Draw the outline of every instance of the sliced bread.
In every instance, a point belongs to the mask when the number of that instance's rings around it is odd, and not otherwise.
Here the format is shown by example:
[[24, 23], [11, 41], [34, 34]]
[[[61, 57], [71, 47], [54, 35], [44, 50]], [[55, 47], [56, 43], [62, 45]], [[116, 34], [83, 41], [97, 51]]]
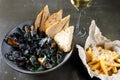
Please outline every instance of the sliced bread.
[[71, 27], [68, 27], [65, 29], [56, 34], [54, 38], [55, 41], [59, 47], [59, 48], [65, 52], [69, 52], [71, 49], [72, 42], [73, 38], [74, 26], [69, 26]]
[[47, 28], [45, 33], [52, 38], [54, 38], [55, 35], [63, 29], [66, 25], [66, 24], [70, 18], [70, 15], [69, 15], [64, 18], [56, 22]]
[[69, 14], [66, 22], [66, 23], [63, 28], [63, 30], [67, 28], [68, 26], [69, 28], [70, 16]]
[[43, 31], [44, 29], [44, 24], [46, 20], [47, 20], [50, 15], [48, 5], [46, 5], [43, 10], [42, 21], [41, 19], [40, 30]]
[[58, 12], [52, 14], [46, 21], [44, 25], [44, 33], [46, 29], [53, 24], [59, 20], [63, 19], [62, 18], [62, 16], [63, 10], [59, 10]]
[[37, 15], [34, 25], [34, 31], [38, 31], [36, 30], [40, 27], [42, 18], [43, 10], [41, 10], [41, 12]]

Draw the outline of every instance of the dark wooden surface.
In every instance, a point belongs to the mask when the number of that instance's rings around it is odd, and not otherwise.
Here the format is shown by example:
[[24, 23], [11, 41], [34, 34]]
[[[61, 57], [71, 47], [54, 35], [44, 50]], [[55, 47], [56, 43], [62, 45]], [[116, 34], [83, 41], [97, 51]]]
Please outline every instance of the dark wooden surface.
[[[65, 16], [69, 14], [71, 15], [71, 18], [70, 25], [75, 25], [78, 16], [76, 11], [74, 7], [71, 5], [69, 0], [0, 0], [0, 46], [2, 42], [6, 33], [10, 30], [16, 26], [16, 25], [28, 20], [35, 20], [36, 17], [40, 10], [47, 4], [49, 7], [51, 13], [58, 11], [59, 9], [63, 9], [64, 11], [63, 16]], [[7, 65], [6, 64], [2, 58], [1, 53], [0, 54], [0, 80], [90, 80], [90, 79], [87, 73], [78, 56], [77, 50], [75, 49], [71, 57], [64, 65], [57, 69], [51, 72], [45, 74], [35, 75], [30, 75], [17, 72], [12, 69]], [[93, 6], [85, 10], [85, 11], [81, 18], [81, 25], [85, 27], [88, 32], [88, 30], [89, 26], [92, 19], [95, 19], [98, 26], [106, 37], [111, 38], [109, 39], [113, 40], [117, 39], [120, 40], [120, 1], [118, 0], [94, 0], [94, 2]], [[86, 37], [82, 39], [79, 37], [78, 36], [75, 40], [76, 43], [82, 45], [83, 45], [84, 41], [85, 41]]]

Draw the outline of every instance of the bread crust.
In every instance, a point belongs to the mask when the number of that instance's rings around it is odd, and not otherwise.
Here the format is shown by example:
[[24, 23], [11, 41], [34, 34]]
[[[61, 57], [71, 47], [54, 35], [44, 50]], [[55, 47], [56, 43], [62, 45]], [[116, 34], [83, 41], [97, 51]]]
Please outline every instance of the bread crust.
[[69, 52], [71, 50], [72, 42], [73, 38], [74, 26], [69, 26], [71, 27], [68, 27], [64, 30], [63, 30], [55, 35], [54, 39], [57, 44], [59, 48], [65, 52]]
[[46, 21], [44, 25], [44, 32], [45, 32], [47, 28], [56, 22], [62, 19], [62, 15], [63, 11], [62, 9], [57, 12], [52, 14]]
[[43, 10], [43, 13], [41, 22], [41, 26], [39, 27], [41, 31], [44, 31], [44, 24], [46, 20], [47, 20], [50, 15], [48, 5], [46, 5]]
[[[64, 29], [65, 26], [66, 28], [66, 24], [70, 18], [70, 15], [69, 15], [64, 18], [58, 21], [50, 26], [46, 29], [46, 34], [52, 38], [54, 38], [55, 35], [63, 29]], [[67, 25], [67, 27], [68, 27], [68, 26]]]
[[42, 18], [43, 12], [43, 10], [41, 10], [41, 12], [37, 15], [34, 25], [34, 31], [38, 31], [37, 30], [40, 26]]

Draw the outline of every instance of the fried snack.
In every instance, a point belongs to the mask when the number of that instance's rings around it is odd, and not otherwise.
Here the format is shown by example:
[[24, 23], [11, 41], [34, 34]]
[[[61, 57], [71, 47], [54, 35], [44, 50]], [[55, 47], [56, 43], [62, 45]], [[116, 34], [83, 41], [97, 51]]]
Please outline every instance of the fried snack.
[[102, 74], [109, 75], [109, 76], [118, 72], [118, 70], [120, 67], [120, 58], [118, 54], [119, 53], [115, 53], [117, 52], [111, 50], [105, 49], [104, 48], [100, 46], [95, 46], [97, 47], [89, 47], [86, 52], [86, 55], [90, 58], [88, 62], [87, 63], [92, 71], [93, 71], [98, 74]]

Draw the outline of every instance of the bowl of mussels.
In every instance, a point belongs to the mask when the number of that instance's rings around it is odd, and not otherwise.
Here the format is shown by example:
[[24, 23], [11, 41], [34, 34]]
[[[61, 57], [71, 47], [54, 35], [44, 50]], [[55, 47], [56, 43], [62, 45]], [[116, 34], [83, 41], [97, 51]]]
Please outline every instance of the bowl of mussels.
[[57, 12], [50, 15], [49, 12], [48, 6], [45, 6], [38, 15], [35, 21], [27, 21], [20, 24], [15, 27], [7, 33], [2, 43], [1, 50], [3, 58], [8, 65], [15, 70], [23, 73], [36, 74], [40, 73], [44, 73], [49, 72], [59, 67], [65, 63], [70, 57], [72, 53], [73, 47], [73, 38], [74, 26], [70, 26], [70, 28], [68, 24], [69, 24], [70, 17], [69, 15], [62, 19], [62, 10], [60, 10]]

